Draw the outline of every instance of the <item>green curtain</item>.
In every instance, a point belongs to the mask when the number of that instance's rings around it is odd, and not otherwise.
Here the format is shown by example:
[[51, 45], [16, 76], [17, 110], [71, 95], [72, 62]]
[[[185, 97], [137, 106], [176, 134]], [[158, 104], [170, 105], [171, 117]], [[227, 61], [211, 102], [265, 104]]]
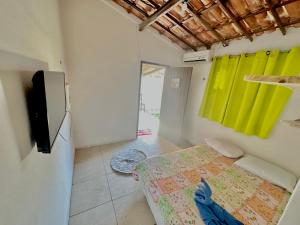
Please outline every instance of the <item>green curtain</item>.
[[209, 76], [207, 85], [199, 112], [199, 116], [204, 117], [222, 124], [227, 127], [233, 128], [236, 132], [241, 132], [247, 135], [255, 135], [262, 138], [268, 138], [282, 111], [292, 92], [290, 89], [284, 87], [248, 82], [244, 82], [244, 76], [249, 74], [258, 75], [262, 74], [266, 76], [279, 75], [283, 76], [290, 75], [296, 75], [300, 74], [300, 47], [291, 49], [289, 52], [281, 52], [277, 49], [270, 52], [262, 51], [250, 55], [244, 54], [232, 57], [226, 56], [214, 58]]
[[225, 56], [221, 57], [223, 58], [214, 58], [211, 69], [206, 90], [204, 95], [203, 102], [200, 109], [200, 115], [209, 119], [217, 122], [222, 123], [225, 113], [229, 96], [231, 92], [231, 89], [240, 57], [238, 56], [233, 57]]

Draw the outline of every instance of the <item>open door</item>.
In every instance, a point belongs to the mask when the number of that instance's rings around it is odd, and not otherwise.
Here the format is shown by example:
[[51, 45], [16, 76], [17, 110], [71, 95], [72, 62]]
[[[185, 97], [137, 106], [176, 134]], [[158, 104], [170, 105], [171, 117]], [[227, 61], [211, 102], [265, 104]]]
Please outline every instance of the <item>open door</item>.
[[160, 119], [161, 104], [166, 66], [142, 62], [141, 78], [140, 82], [139, 111], [139, 116], [137, 134], [138, 137], [149, 136], [157, 136], [158, 134]]
[[188, 67], [168, 67], [165, 72], [165, 76], [164, 83], [162, 99], [160, 119], [160, 125], [159, 134], [164, 137], [176, 143], [180, 141], [182, 134], [182, 128], [187, 101], [190, 83], [191, 82], [192, 68]]

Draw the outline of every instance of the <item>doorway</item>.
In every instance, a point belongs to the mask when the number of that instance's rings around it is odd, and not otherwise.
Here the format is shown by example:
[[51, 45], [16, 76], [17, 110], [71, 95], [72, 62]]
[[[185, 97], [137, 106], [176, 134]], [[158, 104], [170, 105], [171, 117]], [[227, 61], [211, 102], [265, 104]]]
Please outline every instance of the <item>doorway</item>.
[[142, 62], [141, 67], [141, 75], [139, 99], [139, 115], [138, 124], [137, 137], [157, 135], [159, 130], [161, 105], [163, 92], [165, 74], [166, 70], [166, 66]]

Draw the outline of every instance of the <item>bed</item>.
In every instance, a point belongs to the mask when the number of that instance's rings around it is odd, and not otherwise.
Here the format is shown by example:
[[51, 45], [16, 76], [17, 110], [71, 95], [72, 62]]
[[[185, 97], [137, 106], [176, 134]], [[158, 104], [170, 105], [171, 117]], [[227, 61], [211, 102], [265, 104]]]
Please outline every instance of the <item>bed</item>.
[[184, 225], [189, 224], [202, 225], [204, 224], [199, 216], [198, 211], [194, 203], [194, 193], [197, 185], [202, 177], [208, 182], [213, 192], [213, 200], [246, 225], [273, 225], [277, 224], [290, 197], [289, 192], [233, 164], [236, 160], [225, 157], [206, 145], [200, 145], [191, 148], [177, 151], [172, 153], [151, 158], [144, 161], [137, 166], [136, 171], [138, 177], [142, 184], [147, 200], [155, 218], [157, 225]]

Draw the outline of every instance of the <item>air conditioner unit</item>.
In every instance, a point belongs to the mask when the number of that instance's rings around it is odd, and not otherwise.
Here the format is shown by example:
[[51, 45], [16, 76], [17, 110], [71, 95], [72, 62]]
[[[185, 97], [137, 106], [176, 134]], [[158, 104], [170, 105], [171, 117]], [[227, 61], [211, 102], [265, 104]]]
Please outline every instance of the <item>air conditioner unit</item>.
[[202, 51], [192, 52], [186, 53], [184, 54], [183, 59], [184, 62], [189, 62], [206, 61], [210, 61], [211, 55], [211, 51], [207, 50]]

